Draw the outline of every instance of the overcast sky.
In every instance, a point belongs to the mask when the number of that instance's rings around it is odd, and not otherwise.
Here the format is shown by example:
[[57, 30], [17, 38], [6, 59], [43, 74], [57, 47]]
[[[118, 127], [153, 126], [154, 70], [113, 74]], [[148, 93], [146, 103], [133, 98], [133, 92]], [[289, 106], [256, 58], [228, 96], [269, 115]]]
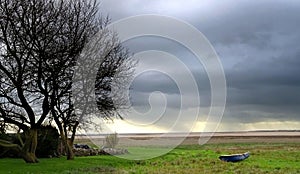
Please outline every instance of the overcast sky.
[[[109, 14], [113, 22], [129, 16], [149, 14], [167, 15], [184, 21], [192, 25], [204, 34], [216, 51], [224, 68], [227, 84], [227, 99], [225, 111], [218, 130], [223, 131], [271, 129], [300, 129], [300, 31], [300, 0], [283, 0], [279, 1], [273, 0], [253, 1], [242, 0], [238, 1], [228, 0], [221, 1], [201, 0], [150, 0], [102, 0], [100, 10], [102, 14]], [[132, 103], [136, 110], [144, 113], [151, 110], [148, 100], [151, 95], [152, 108], [157, 107], [159, 111], [164, 105], [162, 100], [166, 100], [167, 105], [162, 117], [146, 114], [142, 116], [132, 115], [126, 116], [128, 127], [115, 125], [114, 129], [121, 132], [128, 132], [133, 131], [140, 132], [169, 130], [179, 112], [181, 95], [187, 95], [192, 98], [195, 94], [181, 94], [175, 82], [165, 74], [155, 71], [142, 73], [132, 82], [130, 95]], [[134, 54], [147, 50], [158, 50], [171, 53], [184, 63], [192, 72], [198, 85], [201, 103], [198, 107], [189, 102], [182, 109], [188, 113], [194, 109], [201, 108], [198, 119], [193, 130], [201, 131], [207, 115], [211, 99], [209, 79], [203, 67], [188, 50], [176, 42], [161, 38], [148, 36], [129, 40], [124, 43]], [[184, 130], [196, 122], [186, 114], [186, 120], [175, 128], [179, 131]], [[180, 69], [165, 65], [165, 69], [170, 69], [176, 75], [181, 76]], [[149, 61], [149, 65], [157, 63]], [[127, 26], [131, 28], [140, 26]], [[159, 90], [161, 94], [154, 92]], [[148, 126], [141, 126], [148, 123]], [[118, 120], [117, 124], [121, 124]]]

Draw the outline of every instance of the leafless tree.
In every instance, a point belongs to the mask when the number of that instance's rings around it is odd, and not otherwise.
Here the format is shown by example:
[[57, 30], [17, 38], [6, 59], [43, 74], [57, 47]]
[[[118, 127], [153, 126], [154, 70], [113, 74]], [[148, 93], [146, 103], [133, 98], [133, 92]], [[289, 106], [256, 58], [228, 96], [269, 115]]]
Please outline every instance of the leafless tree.
[[[20, 145], [0, 140], [0, 145], [19, 150], [26, 162], [31, 163], [38, 162], [35, 153], [37, 142], [37, 130], [46, 119], [54, 120], [58, 128], [69, 160], [74, 158], [72, 151], [73, 143], [78, 126], [86, 127], [92, 123], [92, 115], [96, 112], [100, 113], [99, 117], [105, 119], [120, 118], [119, 111], [127, 106], [122, 97], [119, 93], [113, 92], [112, 88], [122, 89], [127, 87], [125, 84], [132, 75], [135, 62], [129, 60], [129, 53], [120, 43], [115, 33], [108, 31], [105, 27], [109, 20], [105, 18], [98, 17], [96, 1], [92, 0], [88, 1], [72, 0], [61, 1], [51, 0], [40, 1], [36, 0], [15, 1], [11, 0], [0, 0], [0, 102], [0, 122], [3, 123], [18, 126], [18, 132], [23, 131], [25, 135], [25, 142], [20, 138]], [[78, 60], [94, 61], [89, 57], [98, 58], [98, 64], [84, 61], [84, 68], [89, 70], [97, 78], [93, 79], [86, 78], [92, 75], [87, 72], [82, 72], [82, 79], [90, 79], [87, 88], [79, 88], [81, 92], [85, 91], [84, 96], [80, 96], [78, 101], [78, 94], [71, 89], [75, 85], [73, 77], [75, 72], [79, 70], [75, 65]], [[85, 106], [93, 101], [97, 107], [92, 109]]]
[[[122, 109], [126, 109], [128, 105], [123, 97], [116, 94], [112, 88], [118, 86], [116, 90], [126, 90], [131, 77], [133, 76], [134, 69], [136, 62], [130, 58], [128, 50], [122, 46], [116, 34], [104, 27], [103, 26], [85, 47], [77, 61], [76, 68], [72, 67], [73, 72], [77, 75], [72, 74], [72, 82], [64, 80], [60, 83], [65, 82], [72, 83], [72, 88], [65, 91], [61, 95], [57, 96], [57, 102], [52, 113], [53, 118], [61, 131], [64, 135], [67, 156], [67, 160], [75, 158], [72, 152], [73, 144], [76, 133], [78, 127], [85, 129], [91, 127], [95, 128], [100, 125], [94, 124], [93, 118], [97, 117], [106, 120], [112, 120], [115, 118], [122, 118], [119, 113]], [[66, 88], [57, 88], [59, 90]], [[96, 106], [91, 108], [90, 105]]]
[[15, 125], [25, 133], [25, 139], [24, 143], [20, 138], [21, 146], [4, 141], [0, 141], [0, 145], [13, 148], [18, 149], [26, 162], [31, 163], [39, 162], [35, 155], [35, 151], [37, 144], [37, 130], [58, 103], [58, 98], [64, 95], [72, 83], [68, 83], [72, 70], [70, 67], [74, 66], [77, 57], [91, 36], [97, 32], [101, 27], [104, 22], [97, 19], [97, 6], [96, 1], [92, 1], [69, 0], [64, 1], [48, 0], [26, 0], [22, 1], [8, 0], [0, 0], [0, 107], [0, 119], [6, 123]]

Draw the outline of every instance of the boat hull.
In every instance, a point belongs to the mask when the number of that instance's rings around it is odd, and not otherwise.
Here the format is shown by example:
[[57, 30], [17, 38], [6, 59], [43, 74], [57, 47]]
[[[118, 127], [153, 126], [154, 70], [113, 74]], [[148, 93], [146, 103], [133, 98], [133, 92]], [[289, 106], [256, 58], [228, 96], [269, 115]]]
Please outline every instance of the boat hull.
[[248, 152], [241, 154], [227, 155], [223, 155], [219, 157], [220, 160], [228, 162], [238, 162], [246, 159], [251, 155], [249, 154], [251, 153]]

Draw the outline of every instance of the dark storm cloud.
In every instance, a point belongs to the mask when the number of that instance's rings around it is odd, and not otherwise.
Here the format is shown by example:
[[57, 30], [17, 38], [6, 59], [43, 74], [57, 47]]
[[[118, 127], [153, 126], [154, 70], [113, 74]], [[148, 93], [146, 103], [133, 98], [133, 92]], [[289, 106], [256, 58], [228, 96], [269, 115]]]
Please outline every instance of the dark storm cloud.
[[[246, 123], [268, 121], [300, 121], [300, 111], [298, 107], [300, 103], [300, 31], [300, 1], [293, 0], [239, 1], [185, 1], [181, 8], [174, 8], [180, 1], [159, 0], [155, 1], [140, 0], [116, 1], [107, 0], [102, 3], [103, 11], [109, 13], [113, 21], [130, 16], [150, 13], [168, 15], [187, 21], [199, 29], [210, 41], [218, 54], [223, 65], [227, 81], [228, 92], [227, 97], [227, 107], [223, 118], [223, 122], [238, 122]], [[189, 66], [199, 86], [199, 91], [204, 100], [205, 106], [209, 106], [210, 98], [209, 81], [203, 67], [196, 62], [194, 57], [186, 49], [168, 41], [155, 41], [148, 38], [126, 44], [134, 52], [150, 49], [156, 49], [169, 52], [177, 56]], [[158, 90], [169, 95], [175, 96], [180, 93], [173, 81], [156, 73], [144, 74], [144, 78], [137, 79], [133, 85], [133, 97], [134, 103], [138, 106], [147, 105], [147, 99], [142, 99], [152, 92]], [[173, 101], [172, 107], [177, 107], [178, 103]], [[173, 97], [168, 100], [176, 100], [179, 98]], [[167, 7], [173, 4], [169, 11]], [[165, 9], [162, 4], [166, 5]]]
[[[165, 38], [155, 37], [140, 37], [125, 42], [124, 45], [129, 48], [132, 52], [136, 53], [149, 50], [158, 50], [162, 51], [167, 52], [175, 56], [187, 66], [194, 77], [197, 84], [201, 100], [200, 106], [210, 106], [210, 87], [209, 80], [203, 66], [199, 61], [189, 50], [178, 43]], [[140, 106], [143, 105], [149, 108], [148, 99], [149, 96], [152, 92], [159, 91], [167, 95], [168, 95], [168, 107], [179, 108], [180, 102], [180, 94], [183, 93], [179, 90], [178, 86], [184, 86], [187, 88], [191, 85], [187, 83], [183, 84], [178, 84], [170, 77], [174, 76], [178, 77], [182, 79], [183, 77], [182, 71], [181, 67], [172, 67], [167, 65], [161, 70], [167, 69], [172, 70], [172, 74], [167, 75], [161, 72], [153, 71], [146, 72], [138, 76], [133, 82], [131, 88], [131, 92], [132, 104]], [[191, 89], [191, 90], [185, 92], [185, 95], [195, 96], [195, 92]], [[198, 107], [191, 103], [189, 107]], [[160, 62], [152, 62], [152, 64], [160, 64]]]
[[270, 122], [280, 121], [284, 122], [285, 121], [295, 122], [299, 122], [299, 114], [300, 110], [299, 108], [294, 106], [295, 105], [286, 105], [274, 107], [275, 106], [257, 105], [247, 105], [243, 104], [245, 105], [239, 105], [227, 106], [224, 116], [226, 120], [224, 122], [235, 124], [238, 123], [252, 123], [259, 122], [272, 121]]
[[[173, 108], [181, 108], [181, 92], [175, 82], [165, 74], [158, 72], [153, 72], [149, 71], [151, 72], [144, 73], [138, 76], [133, 82], [131, 86], [131, 90], [130, 94], [132, 105], [141, 107], [144, 106], [146, 110], [150, 108], [148, 100], [149, 96], [151, 93], [159, 91], [166, 96], [167, 102], [167, 106]], [[207, 86], [209, 82], [205, 81], [208, 79], [202, 79], [198, 78], [197, 82], [200, 83], [199, 85], [200, 105], [196, 105], [191, 102], [183, 106], [184, 108], [204, 106], [210, 106], [210, 90]], [[184, 94], [191, 97], [196, 97], [193, 91], [188, 91]], [[180, 73], [176, 75], [176, 76], [180, 76]], [[188, 86], [190, 84], [183, 84]], [[205, 83], [205, 85], [200, 85]]]
[[224, 122], [232, 122], [234, 119], [237, 122], [259, 122], [268, 120], [272, 121], [277, 120], [282, 121], [287, 120], [296, 121], [300, 121], [299, 111], [298, 107], [300, 103], [300, 67], [300, 51], [298, 47], [300, 40], [300, 34], [298, 30], [300, 26], [299, 2], [293, 1], [280, 1], [246, 2], [244, 1], [237, 4], [233, 10], [229, 13], [225, 14], [217, 19], [207, 23], [195, 24], [208, 38], [212, 43], [219, 55], [224, 67], [227, 79], [228, 89], [227, 107], [224, 117]]

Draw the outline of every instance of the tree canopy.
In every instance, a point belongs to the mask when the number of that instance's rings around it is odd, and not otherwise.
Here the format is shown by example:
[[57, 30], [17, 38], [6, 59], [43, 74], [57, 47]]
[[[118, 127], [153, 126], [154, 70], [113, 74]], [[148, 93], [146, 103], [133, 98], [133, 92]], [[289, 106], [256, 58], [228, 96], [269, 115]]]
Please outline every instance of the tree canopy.
[[[37, 130], [46, 119], [55, 121], [65, 142], [67, 141], [67, 127], [73, 127], [74, 135], [80, 120], [76, 117], [71, 99], [73, 95], [71, 91], [72, 81], [76, 61], [84, 47], [94, 35], [104, 29], [109, 20], [101, 17], [98, 13], [98, 7], [95, 0], [82, 1], [80, 0], [67, 0], [63, 1], [49, 0], [26, 0], [22, 1], [6, 0], [0, 0], [0, 116], [1, 125], [8, 124], [14, 125], [25, 133], [25, 142], [20, 146], [12, 145], [16, 148], [20, 150], [25, 161], [30, 163], [38, 161], [35, 155], [35, 151], [37, 144]], [[95, 87], [97, 95], [97, 101], [98, 109], [102, 111], [104, 118], [110, 117], [113, 113], [117, 111], [117, 107], [111, 103], [110, 94], [109, 96], [111, 78], [119, 72], [120, 67], [124, 62], [129, 61], [129, 56], [127, 50], [122, 47], [118, 40], [114, 40], [111, 48], [105, 52], [103, 61], [99, 69]], [[7, 142], [0, 142], [2, 146], [13, 147]], [[133, 64], [128, 64], [130, 66], [125, 70], [130, 70]]]

